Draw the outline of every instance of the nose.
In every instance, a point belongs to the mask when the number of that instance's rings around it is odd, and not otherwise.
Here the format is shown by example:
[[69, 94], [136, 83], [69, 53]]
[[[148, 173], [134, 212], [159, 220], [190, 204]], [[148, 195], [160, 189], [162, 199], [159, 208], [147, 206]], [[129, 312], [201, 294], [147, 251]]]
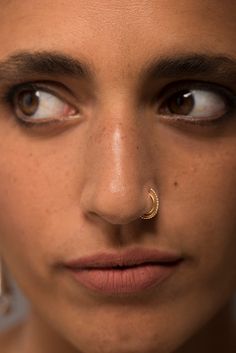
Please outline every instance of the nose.
[[152, 205], [148, 192], [153, 183], [150, 165], [151, 163], [148, 145], [149, 135], [137, 113], [125, 107], [114, 113], [114, 109], [103, 109], [96, 117], [96, 121], [90, 124], [86, 154], [86, 161], [84, 185], [81, 194], [81, 204], [82, 212], [88, 216], [101, 218], [107, 222], [114, 224], [127, 224], [137, 219], [150, 209]]

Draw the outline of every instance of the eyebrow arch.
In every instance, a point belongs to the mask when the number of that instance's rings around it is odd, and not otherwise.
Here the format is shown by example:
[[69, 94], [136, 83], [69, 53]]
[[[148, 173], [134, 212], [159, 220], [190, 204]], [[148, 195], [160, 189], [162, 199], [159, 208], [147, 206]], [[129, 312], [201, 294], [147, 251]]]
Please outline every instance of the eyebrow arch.
[[[208, 76], [219, 78], [223, 81], [228, 81], [236, 83], [236, 58], [220, 54], [219, 55], [192, 53], [182, 53], [169, 56], [161, 56], [151, 61], [147, 62], [140, 74], [149, 79], [172, 78], [181, 78], [184, 76], [204, 75], [207, 79]], [[60, 52], [50, 51], [29, 52], [23, 51], [12, 55], [0, 63], [0, 84], [2, 80], [23, 79], [27, 76], [38, 74], [53, 75], [65, 75], [92, 80], [95, 75], [95, 71], [92, 67], [73, 57]]]
[[19, 52], [10, 56], [10, 57], [0, 63], [0, 80], [3, 79], [7, 80], [15, 77], [18, 78], [22, 78], [27, 75], [44, 74], [47, 75], [59, 75], [74, 76], [77, 78], [87, 78], [87, 79], [92, 77], [92, 73], [86, 65], [78, 60], [72, 57], [59, 52], [52, 51], [28, 52]]
[[145, 65], [144, 72], [145, 77], [156, 79], [161, 78], [181, 78], [184, 76], [197, 76], [201, 75], [206, 77], [206, 80], [209, 77], [219, 79], [223, 81], [227, 81], [236, 82], [236, 58], [234, 59], [233, 57], [220, 54], [219, 55], [207, 54], [191, 53], [189, 54], [182, 54], [170, 56], [162, 58], [149, 62]]

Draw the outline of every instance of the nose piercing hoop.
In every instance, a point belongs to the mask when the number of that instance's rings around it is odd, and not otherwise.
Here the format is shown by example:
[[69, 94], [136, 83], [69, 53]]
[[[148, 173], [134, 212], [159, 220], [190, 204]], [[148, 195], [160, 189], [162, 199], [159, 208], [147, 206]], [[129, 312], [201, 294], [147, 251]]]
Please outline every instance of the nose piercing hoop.
[[149, 195], [151, 199], [152, 203], [152, 207], [151, 208], [147, 213], [144, 214], [139, 218], [144, 219], [150, 219], [155, 217], [158, 211], [159, 207], [159, 200], [157, 194], [154, 189], [151, 188], [149, 191]]

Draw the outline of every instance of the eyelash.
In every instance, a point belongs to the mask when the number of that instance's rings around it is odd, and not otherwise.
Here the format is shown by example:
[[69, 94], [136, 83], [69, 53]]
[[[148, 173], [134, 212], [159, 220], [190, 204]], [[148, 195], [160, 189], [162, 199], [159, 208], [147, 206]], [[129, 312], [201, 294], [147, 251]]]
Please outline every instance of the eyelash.
[[[186, 80], [182, 81], [173, 82], [168, 85], [155, 97], [155, 101], [161, 101], [165, 102], [170, 97], [176, 93], [180, 92], [183, 90], [201, 90], [209, 91], [213, 93], [218, 94], [224, 101], [228, 109], [226, 113], [220, 118], [213, 119], [204, 121], [200, 119], [192, 120], [177, 118], [173, 115], [169, 118], [164, 117], [164, 119], [184, 124], [191, 125], [207, 126], [208, 125], [218, 124], [222, 122], [226, 118], [232, 116], [236, 111], [236, 94], [230, 89], [218, 84], [214, 83], [210, 83], [206, 81], [201, 81]], [[158, 105], [159, 109], [161, 107]]]
[[[201, 81], [184, 80], [186, 81], [179, 81], [173, 82], [167, 85], [160, 93], [155, 96], [153, 101], [157, 102], [161, 100], [165, 102], [170, 97], [174, 94], [186, 89], [190, 90], [197, 89], [207, 90], [217, 94], [222, 97], [228, 109], [225, 115], [220, 118], [205, 121], [198, 119], [200, 120], [189, 121], [191, 120], [176, 118], [173, 114], [171, 118], [163, 118], [170, 121], [175, 122], [186, 124], [203, 126], [215, 124], [222, 122], [225, 118], [230, 116], [236, 112], [236, 96], [232, 90], [218, 84]], [[38, 90], [47, 92], [63, 100], [55, 91], [51, 90], [45, 86], [47, 83], [47, 86], [56, 86], [63, 87], [63, 85], [56, 82], [49, 82], [32, 82], [14, 85], [8, 88], [5, 93], [1, 98], [2, 102], [8, 105], [12, 109], [14, 109], [14, 97], [16, 93], [20, 92], [21, 89], [26, 88], [34, 90]], [[14, 115], [15, 119], [23, 126], [29, 128], [37, 128], [47, 126], [55, 126], [63, 122], [59, 120], [51, 120], [43, 122], [36, 124], [36, 123], [18, 118]]]
[[[61, 83], [52, 81], [42, 81], [40, 82], [29, 82], [17, 84], [9, 87], [4, 91], [6, 91], [0, 99], [4, 103], [14, 111], [14, 96], [18, 93], [25, 89], [35, 91], [42, 91], [51, 94], [69, 104], [65, 98], [62, 98], [62, 95], [60, 95], [55, 91], [61, 89], [68, 92], [73, 95], [71, 91]], [[43, 128], [49, 126], [57, 126], [63, 122], [60, 120], [54, 120], [42, 121], [38, 124], [33, 122], [29, 120], [27, 121], [23, 119], [17, 118], [14, 113], [14, 117], [17, 122], [27, 128], [33, 129], [42, 127]], [[50, 89], [49, 87], [53, 87], [54, 85], [54, 89]]]

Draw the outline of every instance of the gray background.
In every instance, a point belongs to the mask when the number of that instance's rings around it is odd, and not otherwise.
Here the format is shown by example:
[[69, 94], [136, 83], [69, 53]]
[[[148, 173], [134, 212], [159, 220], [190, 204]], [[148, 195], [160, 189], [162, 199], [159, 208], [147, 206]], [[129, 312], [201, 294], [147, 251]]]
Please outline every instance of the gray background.
[[22, 293], [19, 289], [15, 282], [11, 279], [11, 286], [13, 290], [12, 305], [12, 312], [6, 316], [0, 316], [0, 331], [9, 327], [13, 324], [14, 324], [20, 321], [24, 318], [27, 313], [29, 309], [29, 307], [28, 303]]

